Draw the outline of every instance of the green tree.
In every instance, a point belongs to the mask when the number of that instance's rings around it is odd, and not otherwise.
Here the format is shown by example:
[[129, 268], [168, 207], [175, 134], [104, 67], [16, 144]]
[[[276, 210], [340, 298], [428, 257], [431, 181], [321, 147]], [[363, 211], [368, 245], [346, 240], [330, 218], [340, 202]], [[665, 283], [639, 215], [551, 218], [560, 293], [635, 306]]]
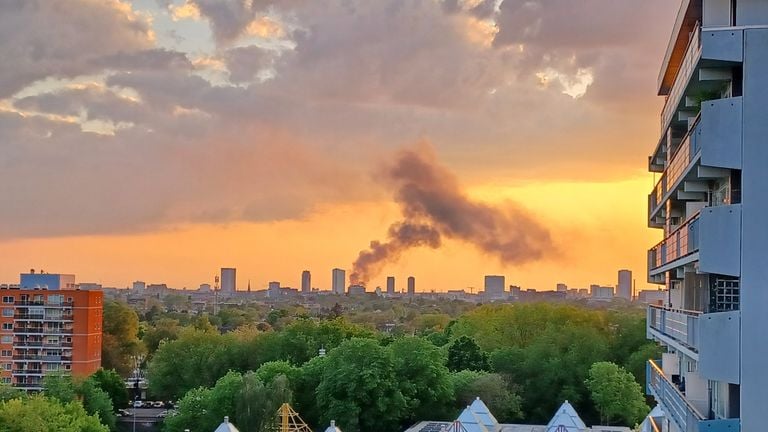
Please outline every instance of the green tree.
[[466, 336], [462, 336], [452, 342], [448, 349], [447, 367], [452, 371], [468, 370], [485, 371], [489, 369], [488, 358], [488, 354], [482, 351], [476, 342], [471, 338]]
[[178, 320], [169, 318], [162, 318], [157, 320], [154, 324], [148, 327], [145, 331], [142, 339], [147, 351], [150, 356], [156, 351], [162, 341], [171, 341], [177, 339], [182, 329]]
[[132, 357], [141, 352], [143, 348], [138, 339], [139, 318], [135, 311], [125, 303], [114, 301], [107, 301], [103, 307], [102, 364], [104, 368], [117, 370], [122, 376], [128, 376], [131, 372], [134, 365]]
[[81, 380], [75, 380], [70, 375], [58, 373], [56, 374], [47, 374], [43, 380], [43, 389], [45, 396], [62, 404], [76, 403], [81, 404], [89, 415], [93, 415], [100, 419], [101, 423], [109, 427], [110, 430], [115, 430], [116, 424], [116, 419], [111, 399], [108, 394], [99, 388], [97, 384], [91, 379]]
[[645, 402], [640, 385], [635, 380], [633, 375], [614, 363], [608, 362], [598, 362], [593, 364], [589, 370], [589, 375], [585, 383], [591, 394], [592, 399], [599, 411], [602, 421], [605, 425], [610, 425], [612, 421], [621, 420], [626, 424], [631, 426], [635, 424], [647, 414], [649, 409]]
[[388, 431], [399, 428], [400, 421], [406, 413], [406, 402], [397, 384], [391, 353], [371, 339], [352, 338], [328, 353], [328, 365], [334, 366], [325, 368], [322, 379], [316, 391], [317, 403], [322, 415], [321, 420], [325, 423], [332, 419], [336, 420], [342, 430], [349, 432], [369, 431], [374, 432]]
[[88, 379], [93, 381], [95, 385], [108, 394], [112, 402], [113, 407], [116, 409], [128, 407], [129, 401], [129, 393], [121, 376], [116, 371], [100, 368], [100, 369], [88, 378]]
[[277, 376], [283, 376], [287, 378], [289, 383], [295, 383], [299, 378], [301, 372], [300, 369], [292, 365], [286, 361], [273, 361], [262, 364], [255, 373], [261, 381], [267, 384], [271, 383]]
[[478, 371], [464, 370], [450, 374], [450, 379], [454, 392], [453, 406], [459, 411], [469, 405], [478, 397], [485, 403], [500, 422], [511, 422], [522, 419], [522, 400], [514, 385], [510, 384], [506, 378], [498, 374]]
[[13, 399], [0, 403], [0, 430], [7, 431], [25, 431], [48, 432], [76, 431], [81, 432], [108, 432], [108, 427], [101, 424], [96, 416], [88, 415], [81, 404], [77, 402], [71, 402], [63, 404], [56, 400], [50, 399], [40, 395], [30, 397]]
[[406, 403], [407, 420], [412, 421], [423, 419], [447, 419], [452, 413], [446, 410], [453, 398], [453, 394], [449, 377], [449, 372], [445, 365], [445, 356], [441, 350], [422, 338], [410, 337], [405, 337], [397, 339], [388, 346], [394, 360], [395, 375]]

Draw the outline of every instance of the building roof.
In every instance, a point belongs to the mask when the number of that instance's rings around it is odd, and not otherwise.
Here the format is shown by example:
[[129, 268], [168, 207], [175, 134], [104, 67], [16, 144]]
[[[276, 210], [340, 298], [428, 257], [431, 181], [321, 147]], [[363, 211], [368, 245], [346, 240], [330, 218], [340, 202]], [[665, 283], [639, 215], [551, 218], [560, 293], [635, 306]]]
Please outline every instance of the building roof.
[[216, 428], [214, 432], [239, 432], [239, 431], [234, 425], [229, 422], [229, 417], [225, 416], [223, 422]]
[[325, 432], [341, 432], [341, 428], [340, 430], [335, 424], [335, 420], [331, 420], [329, 427], [325, 429]]
[[499, 424], [497, 420], [490, 411], [489, 409], [479, 397], [477, 397], [470, 406], [469, 408], [481, 422], [484, 426], [490, 430], [492, 430], [498, 426]]
[[578, 415], [572, 405], [566, 400], [560, 407], [557, 412], [547, 425], [546, 432], [560, 432], [564, 429], [569, 432], [581, 432], [589, 429]]

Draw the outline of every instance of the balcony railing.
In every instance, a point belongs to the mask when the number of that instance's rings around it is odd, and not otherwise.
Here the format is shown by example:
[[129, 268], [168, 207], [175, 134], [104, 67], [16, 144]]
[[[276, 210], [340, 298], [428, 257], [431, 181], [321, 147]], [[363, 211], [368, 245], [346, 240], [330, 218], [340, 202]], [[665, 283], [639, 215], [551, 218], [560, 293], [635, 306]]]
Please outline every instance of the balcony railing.
[[674, 83], [667, 98], [661, 114], [661, 130], [662, 134], [671, 121], [676, 112], [684, 91], [701, 56], [701, 28], [698, 22], [691, 34], [686, 52], [676, 76]]
[[664, 240], [652, 248], [649, 252], [649, 260], [650, 270], [656, 269], [662, 266], [684, 257], [697, 251], [699, 247], [699, 215], [697, 215], [682, 225], [673, 232]]
[[676, 385], [667, 378], [658, 364], [654, 360], [649, 360], [646, 367], [647, 391], [662, 405], [666, 418], [675, 423], [679, 431], [686, 432], [740, 432], [739, 418], [725, 419], [709, 419], [690, 403]]
[[699, 152], [699, 145], [696, 136], [696, 130], [699, 122], [700, 116], [699, 116], [684, 137], [677, 149], [672, 155], [668, 162], [667, 166], [651, 194], [650, 205], [650, 214], [653, 214], [656, 210], [663, 202], [665, 196], [675, 185]]
[[648, 310], [648, 326], [671, 339], [698, 353], [699, 323], [699, 317], [702, 312], [673, 309], [653, 305], [649, 305]]
[[649, 360], [647, 365], [648, 389], [664, 407], [664, 411], [668, 418], [676, 424], [680, 431], [689, 432], [698, 431], [698, 422], [706, 419], [695, 407], [688, 402], [677, 386], [667, 379], [662, 370], [653, 360]]

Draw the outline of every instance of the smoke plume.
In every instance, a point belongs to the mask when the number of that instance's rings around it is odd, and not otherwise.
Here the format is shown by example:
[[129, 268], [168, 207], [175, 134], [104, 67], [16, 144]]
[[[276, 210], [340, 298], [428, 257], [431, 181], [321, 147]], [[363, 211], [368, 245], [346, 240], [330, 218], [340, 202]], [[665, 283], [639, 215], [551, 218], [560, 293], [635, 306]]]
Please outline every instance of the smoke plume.
[[350, 281], [354, 283], [365, 283], [379, 272], [386, 263], [396, 261], [406, 249], [420, 246], [440, 248], [442, 238], [457, 239], [473, 245], [483, 252], [495, 257], [503, 264], [519, 264], [537, 260], [553, 248], [548, 230], [519, 207], [513, 204], [497, 207], [471, 200], [462, 190], [455, 176], [437, 162], [433, 152], [427, 145], [414, 149], [402, 150], [385, 172], [385, 179], [395, 189], [395, 199], [400, 206], [404, 219], [391, 225], [385, 242], [372, 241], [369, 249], [361, 251], [353, 265]]

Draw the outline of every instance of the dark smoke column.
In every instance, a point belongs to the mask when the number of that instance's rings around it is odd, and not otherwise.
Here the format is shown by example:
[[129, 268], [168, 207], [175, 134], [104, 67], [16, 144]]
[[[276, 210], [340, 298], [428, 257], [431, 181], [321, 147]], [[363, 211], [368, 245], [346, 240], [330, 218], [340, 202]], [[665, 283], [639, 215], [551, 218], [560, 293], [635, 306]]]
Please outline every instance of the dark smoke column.
[[524, 263], [541, 259], [545, 253], [554, 250], [548, 230], [524, 210], [513, 204], [494, 206], [470, 199], [463, 191], [454, 175], [438, 163], [432, 150], [428, 145], [424, 144], [414, 149], [401, 151], [393, 163], [386, 167], [383, 178], [395, 189], [394, 197], [401, 210], [404, 219], [391, 225], [385, 242], [372, 241], [369, 248], [360, 252], [353, 266], [350, 281], [355, 284], [363, 284], [381, 271], [385, 264], [396, 261], [404, 251], [414, 247], [427, 246], [434, 249], [441, 247], [443, 238], [455, 239], [471, 244], [484, 253], [495, 257], [503, 264], [511, 265]]

